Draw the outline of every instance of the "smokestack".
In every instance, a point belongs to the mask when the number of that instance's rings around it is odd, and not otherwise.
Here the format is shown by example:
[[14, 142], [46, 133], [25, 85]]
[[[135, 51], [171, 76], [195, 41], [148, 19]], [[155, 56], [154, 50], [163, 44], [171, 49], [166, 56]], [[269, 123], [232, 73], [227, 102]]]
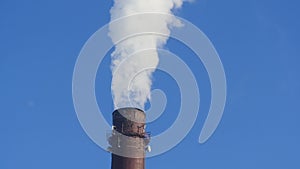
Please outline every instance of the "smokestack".
[[135, 108], [123, 108], [113, 111], [113, 122], [112, 131], [111, 135], [108, 140], [110, 145], [109, 149], [112, 153], [111, 169], [145, 169], [145, 151], [148, 144], [150, 140], [150, 136], [149, 133], [145, 132], [145, 120], [146, 114], [142, 110]]

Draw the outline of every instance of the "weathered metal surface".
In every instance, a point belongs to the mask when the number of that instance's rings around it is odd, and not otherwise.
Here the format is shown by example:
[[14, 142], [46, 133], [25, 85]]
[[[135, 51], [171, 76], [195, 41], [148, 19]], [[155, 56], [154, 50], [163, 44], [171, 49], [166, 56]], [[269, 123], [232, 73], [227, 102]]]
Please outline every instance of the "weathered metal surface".
[[112, 169], [144, 169], [145, 167], [145, 159], [143, 158], [131, 158], [123, 157], [116, 155], [112, 154]]
[[145, 130], [145, 119], [146, 115], [142, 110], [134, 108], [124, 108], [113, 111], [113, 128], [112, 133], [108, 140], [110, 145], [109, 149], [112, 153], [112, 160], [111, 169], [145, 169], [145, 148], [149, 142], [150, 136]]

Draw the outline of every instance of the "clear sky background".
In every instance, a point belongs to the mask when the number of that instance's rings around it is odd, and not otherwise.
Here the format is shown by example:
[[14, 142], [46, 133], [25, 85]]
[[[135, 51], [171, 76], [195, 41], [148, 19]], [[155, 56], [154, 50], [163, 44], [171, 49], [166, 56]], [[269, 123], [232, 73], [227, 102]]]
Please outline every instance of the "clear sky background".
[[[194, 3], [187, 4], [175, 14], [188, 20], [200, 28], [208, 36], [215, 46], [223, 62], [227, 77], [228, 89], [227, 102], [223, 118], [215, 134], [204, 145], [198, 144], [198, 137], [209, 108], [210, 96], [210, 86], [208, 77], [204, 67], [188, 48], [174, 40], [170, 40], [166, 48], [180, 56], [192, 69], [197, 79], [201, 93], [201, 106], [196, 124], [186, 138], [172, 150], [164, 154], [146, 160], [148, 169], [181, 168], [200, 169], [300, 169], [300, 122], [300, 77], [300, 60], [299, 43], [300, 35], [299, 10], [300, 2], [296, 0], [195, 0]], [[92, 0], [86, 1], [72, 0], [53, 0], [49, 1], [33, 0], [0, 0], [0, 129], [0, 169], [51, 169], [55, 168], [90, 169], [110, 169], [110, 154], [100, 148], [90, 140], [81, 127], [77, 119], [72, 100], [72, 73], [78, 55], [86, 40], [98, 29], [110, 21], [109, 10], [112, 5], [112, 0]], [[150, 124], [148, 128], [154, 135], [164, 131], [176, 118], [180, 101], [178, 88], [173, 78], [159, 71], [154, 74], [154, 88], [165, 90], [168, 100], [166, 111], [157, 121]], [[109, 53], [100, 66], [96, 82], [97, 86], [96, 90], [99, 106], [109, 122], [113, 107], [110, 91], [111, 76], [109, 66], [110, 60]]]

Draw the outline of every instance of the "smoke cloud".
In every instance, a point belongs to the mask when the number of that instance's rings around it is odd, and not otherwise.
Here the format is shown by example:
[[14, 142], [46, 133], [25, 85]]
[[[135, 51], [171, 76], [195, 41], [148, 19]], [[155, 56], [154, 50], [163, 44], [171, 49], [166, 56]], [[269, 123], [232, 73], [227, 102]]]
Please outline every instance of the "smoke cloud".
[[[147, 69], [148, 67], [156, 68], [159, 62], [159, 57], [156, 49], [165, 45], [170, 35], [170, 28], [174, 26], [180, 26], [180, 24], [173, 16], [172, 9], [180, 8], [185, 0], [114, 0], [114, 4], [111, 10], [111, 22], [122, 17], [142, 13], [159, 13], [170, 14], [154, 20], [149, 18], [137, 17], [127, 20], [116, 25], [114, 24], [110, 24], [109, 31], [109, 35], [114, 43], [115, 45], [115, 51], [111, 54], [112, 62], [111, 68], [113, 76], [111, 89], [114, 101], [115, 108], [130, 107], [136, 107], [144, 110], [144, 106], [148, 99], [150, 100], [150, 94], [152, 82], [152, 74], [156, 69]], [[139, 29], [148, 28], [150, 27], [164, 33], [168, 37], [151, 34], [140, 35], [128, 38], [120, 42], [117, 41], [121, 35], [125, 35], [129, 32], [133, 32]], [[147, 70], [141, 72], [143, 69]]]

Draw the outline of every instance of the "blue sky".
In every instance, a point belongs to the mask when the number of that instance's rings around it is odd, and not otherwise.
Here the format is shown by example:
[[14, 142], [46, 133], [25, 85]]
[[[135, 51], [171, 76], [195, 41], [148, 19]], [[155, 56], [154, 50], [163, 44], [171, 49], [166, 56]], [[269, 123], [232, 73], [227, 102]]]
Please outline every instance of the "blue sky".
[[[300, 168], [299, 158], [300, 126], [300, 80], [299, 75], [300, 69], [299, 34], [300, 26], [299, 19], [300, 13], [298, 9], [300, 2], [295, 0], [254, 0], [250, 1], [232, 0], [223, 1], [209, 0], [197, 0], [193, 3], [186, 5], [175, 14], [188, 20], [200, 28], [208, 36], [215, 46], [223, 63], [226, 72], [228, 88], [227, 102], [223, 118], [215, 134], [204, 145], [198, 144], [198, 138], [209, 107], [210, 97], [210, 84], [204, 67], [188, 49], [174, 40], [170, 40], [166, 48], [177, 54], [195, 71], [200, 72], [196, 76], [201, 92], [201, 106], [196, 124], [186, 138], [172, 150], [159, 156], [147, 159], [147, 168], [168, 168], [241, 169], [265, 169]], [[72, 73], [78, 55], [86, 40], [98, 29], [109, 22], [109, 11], [113, 1], [92, 0], [88, 1], [69, 0], [61, 1], [56, 0], [46, 1], [30, 0], [26, 1], [8, 0], [0, 0], [0, 7], [0, 110], [1, 114], [0, 123], [0, 169], [71, 168], [76, 169], [87, 168], [92, 169], [101, 168], [106, 169], [110, 168], [110, 155], [92, 142], [84, 132], [77, 119], [72, 100]], [[169, 99], [166, 111], [157, 121], [150, 124], [148, 129], [156, 134], [166, 129], [175, 119], [178, 106], [178, 89], [173, 79], [162, 72], [156, 72], [154, 76], [154, 88], [164, 89]], [[97, 86], [96, 90], [100, 108], [108, 120], [113, 109], [109, 86], [111, 77], [109, 67], [110, 60], [108, 55], [100, 66], [96, 82]]]

